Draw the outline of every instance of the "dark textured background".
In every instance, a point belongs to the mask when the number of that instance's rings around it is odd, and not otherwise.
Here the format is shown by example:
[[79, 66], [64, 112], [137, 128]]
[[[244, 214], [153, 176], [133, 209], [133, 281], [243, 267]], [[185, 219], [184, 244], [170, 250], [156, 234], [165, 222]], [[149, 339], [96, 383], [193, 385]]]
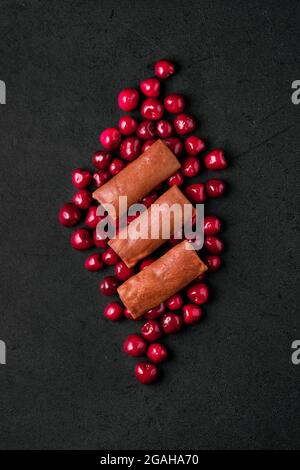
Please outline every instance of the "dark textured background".
[[[0, 6], [0, 78], [7, 83], [7, 105], [0, 107], [1, 171], [0, 279], [1, 287], [0, 338], [7, 342], [8, 364], [0, 367], [0, 448], [163, 449], [300, 448], [300, 368], [291, 364], [291, 342], [300, 337], [300, 324], [297, 289], [297, 211], [296, 174], [299, 158], [300, 107], [291, 103], [291, 82], [300, 78], [300, 10], [298, 1], [50, 1], [2, 0]], [[214, 202], [209, 209], [227, 221], [224, 236], [227, 246], [224, 269], [211, 279], [213, 298], [206, 308], [206, 317], [202, 324], [167, 340], [174, 357], [164, 368], [164, 379], [151, 387], [138, 386], [132, 372], [134, 361], [123, 356], [120, 349], [125, 334], [138, 326], [127, 321], [116, 325], [103, 320], [102, 312], [106, 301], [97, 290], [98, 275], [87, 273], [82, 266], [85, 255], [74, 252], [68, 246], [70, 231], [62, 229], [57, 222], [58, 207], [71, 197], [70, 172], [74, 167], [89, 165], [91, 154], [98, 146], [98, 131], [115, 123], [119, 115], [115, 99], [121, 87], [134, 85], [151, 73], [154, 61], [162, 57], [172, 58], [180, 64], [180, 71], [167, 85], [167, 89], [182, 92], [190, 98], [190, 109], [201, 121], [200, 134], [213, 146], [223, 146], [232, 163], [225, 176], [231, 188], [226, 198]]]

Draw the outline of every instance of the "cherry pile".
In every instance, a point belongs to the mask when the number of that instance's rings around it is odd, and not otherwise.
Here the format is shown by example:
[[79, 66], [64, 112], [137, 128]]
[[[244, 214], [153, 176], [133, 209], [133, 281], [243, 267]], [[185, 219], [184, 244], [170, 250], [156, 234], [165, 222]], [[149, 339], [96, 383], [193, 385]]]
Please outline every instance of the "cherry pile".
[[[154, 71], [155, 77], [143, 79], [138, 88], [125, 88], [118, 94], [118, 105], [121, 110], [127, 113], [134, 111], [133, 115], [125, 114], [119, 119], [117, 126], [104, 129], [99, 136], [103, 149], [95, 152], [92, 157], [93, 171], [77, 168], [72, 173], [72, 183], [76, 190], [71, 202], [64, 203], [59, 212], [59, 222], [66, 227], [73, 227], [81, 222], [81, 226], [71, 233], [70, 245], [77, 250], [97, 249], [85, 259], [84, 268], [91, 272], [97, 272], [111, 265], [114, 270], [114, 275], [105, 276], [100, 282], [99, 287], [101, 293], [106, 296], [115, 296], [119, 285], [140, 270], [144, 269], [155, 260], [155, 255], [145, 259], [135, 268], [128, 268], [107, 244], [108, 240], [97, 237], [96, 226], [100, 219], [96, 214], [97, 205], [92, 198], [92, 192], [121, 171], [128, 164], [149, 148], [158, 137], [165, 142], [181, 162], [181, 169], [141, 201], [148, 207], [171, 185], [179, 185], [192, 203], [204, 203], [207, 198], [217, 198], [223, 195], [226, 189], [224, 181], [218, 178], [208, 179], [205, 183], [194, 180], [191, 184], [188, 179], [197, 177], [203, 166], [209, 171], [226, 170], [227, 164], [223, 150], [218, 147], [206, 153], [204, 157], [199, 155], [206, 149], [205, 141], [195, 134], [197, 123], [195, 117], [186, 112], [186, 100], [180, 93], [171, 93], [162, 98], [162, 89], [165, 81], [175, 73], [175, 64], [168, 60], [160, 60], [155, 64]], [[163, 336], [177, 333], [185, 326], [192, 325], [199, 322], [203, 316], [203, 305], [209, 300], [209, 291], [207, 285], [203, 281], [206, 275], [202, 275], [183, 291], [177, 293], [164, 302], [148, 311], [142, 318], [143, 323], [139, 333], [130, 334], [123, 343], [123, 352], [132, 357], [146, 356], [147, 360], [135, 363], [135, 375], [142, 384], [152, 383], [158, 376], [158, 364], [167, 360], [169, 355], [167, 348], [161, 341]], [[208, 267], [208, 274], [219, 270], [222, 264], [220, 256], [224, 249], [224, 243], [219, 236], [222, 226], [221, 220], [216, 215], [206, 215], [204, 221], [204, 245], [199, 254]], [[125, 318], [133, 320], [130, 312], [118, 301], [113, 301], [107, 305], [104, 311], [105, 318], [112, 321], [118, 321]], [[171, 238], [165, 245], [165, 251], [180, 241]], [[137, 109], [140, 115], [138, 120]]]

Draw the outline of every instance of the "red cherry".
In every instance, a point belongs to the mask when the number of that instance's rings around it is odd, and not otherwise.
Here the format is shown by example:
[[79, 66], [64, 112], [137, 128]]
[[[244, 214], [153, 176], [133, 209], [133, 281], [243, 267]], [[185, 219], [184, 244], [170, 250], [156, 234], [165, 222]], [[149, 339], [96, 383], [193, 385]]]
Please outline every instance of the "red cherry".
[[109, 167], [109, 171], [112, 176], [114, 176], [124, 169], [126, 165], [123, 161], [117, 158], [114, 158], [111, 163]]
[[168, 299], [167, 299], [165, 303], [167, 308], [170, 310], [174, 311], [175, 310], [179, 310], [181, 307], [183, 303], [183, 301], [182, 296], [178, 293], [173, 295]]
[[154, 123], [150, 121], [142, 121], [137, 130], [137, 135], [140, 139], [144, 140], [148, 140], [155, 136], [156, 135], [156, 131]]
[[154, 78], [149, 78], [142, 80], [140, 84], [140, 89], [145, 96], [149, 97], [156, 98], [159, 96], [160, 92], [160, 83], [158, 79]]
[[160, 363], [166, 361], [168, 357], [168, 352], [166, 347], [160, 343], [154, 343], [150, 344], [147, 351], [147, 355], [148, 359], [154, 363]]
[[117, 279], [115, 277], [111, 276], [105, 276], [100, 283], [99, 288], [102, 294], [109, 296], [111, 296], [117, 293], [117, 289], [119, 285], [119, 283]]
[[123, 351], [127, 354], [132, 357], [137, 357], [141, 356], [145, 354], [147, 350], [147, 344], [146, 342], [140, 335], [136, 334], [130, 334], [128, 336], [123, 343]]
[[120, 117], [118, 124], [118, 127], [121, 134], [127, 136], [132, 134], [137, 130], [138, 126], [138, 121], [131, 116], [127, 115]]
[[170, 137], [166, 139], [164, 139], [164, 142], [174, 154], [176, 157], [180, 157], [181, 154], [183, 149], [183, 144], [181, 140], [177, 137]]
[[97, 188], [105, 184], [111, 177], [110, 173], [106, 170], [99, 170], [93, 174], [93, 181], [95, 185]]
[[165, 304], [162, 302], [157, 306], [147, 311], [144, 315], [145, 319], [150, 320], [152, 320], [162, 316], [165, 311]]
[[104, 265], [101, 257], [100, 254], [96, 253], [95, 253], [88, 256], [84, 263], [84, 267], [89, 271], [94, 272], [98, 271], [102, 269]]
[[108, 248], [102, 255], [102, 259], [105, 264], [109, 266], [111, 266], [115, 265], [119, 262], [119, 258], [118, 256], [112, 248]]
[[175, 72], [175, 64], [169, 60], [163, 59], [158, 61], [157, 61], [154, 68], [155, 74], [158, 78], [162, 79], [166, 79], [173, 75]]
[[220, 219], [218, 217], [214, 216], [205, 216], [204, 219], [204, 234], [207, 235], [214, 235], [220, 232], [222, 224]]
[[222, 263], [221, 258], [217, 255], [209, 255], [204, 258], [204, 262], [208, 268], [208, 272], [213, 272], [218, 271], [221, 267]]
[[191, 202], [198, 203], [200, 204], [204, 202], [206, 198], [205, 189], [205, 185], [202, 183], [196, 183], [188, 185], [185, 189], [185, 191], [186, 195]]
[[161, 325], [163, 329], [163, 331], [167, 334], [172, 334], [176, 333], [181, 329], [182, 325], [182, 318], [180, 315], [173, 313], [168, 313], [164, 314], [161, 320]]
[[96, 215], [98, 206], [90, 206], [87, 213], [85, 220], [85, 224], [90, 228], [95, 229], [98, 223], [101, 219], [101, 217]]
[[190, 133], [194, 131], [196, 127], [196, 122], [194, 117], [188, 114], [184, 113], [177, 115], [174, 120], [174, 124], [175, 130], [179, 135], [184, 135]]
[[206, 302], [207, 302], [209, 295], [209, 291], [207, 285], [201, 282], [200, 282], [192, 284], [187, 291], [187, 295], [191, 302], [192, 302], [198, 305], [202, 304]]
[[173, 133], [173, 127], [172, 123], [166, 120], [161, 120], [157, 122], [156, 127], [156, 131], [159, 137], [162, 138], [169, 138]]
[[119, 302], [115, 301], [116, 302], [112, 302], [107, 305], [104, 310], [104, 316], [109, 320], [113, 321], [117, 321], [121, 319], [123, 315], [123, 308], [120, 304]]
[[223, 252], [224, 250], [224, 245], [223, 241], [219, 238], [215, 236], [211, 235], [207, 235], [209, 236], [206, 236], [204, 242], [204, 246], [207, 251], [212, 254], [217, 255]]
[[97, 234], [97, 230], [94, 230], [93, 233], [93, 240], [96, 247], [101, 248], [105, 248], [107, 247], [108, 237], [103, 237], [99, 235], [101, 234]]
[[141, 109], [140, 111], [143, 118], [149, 120], [159, 120], [162, 118], [164, 111], [163, 105], [162, 105], [161, 101], [156, 98], [147, 98], [142, 104]]
[[136, 378], [143, 384], [149, 384], [156, 380], [158, 375], [158, 370], [156, 366], [156, 365], [146, 362], [138, 362], [135, 366], [135, 370], [134, 368]]
[[193, 324], [198, 322], [201, 318], [203, 314], [203, 311], [201, 307], [197, 305], [192, 304], [188, 304], [183, 307], [183, 319], [184, 323], [189, 324]]
[[123, 142], [120, 147], [120, 154], [123, 159], [127, 161], [131, 161], [135, 159], [140, 155], [141, 149], [141, 141], [137, 137], [131, 136], [123, 140]]
[[185, 107], [186, 103], [186, 102], [183, 96], [179, 94], [169, 94], [164, 100], [164, 106], [167, 111], [172, 114], [177, 114], [182, 113]]
[[94, 152], [92, 159], [92, 162], [95, 167], [96, 168], [100, 170], [107, 169], [111, 161], [112, 157], [112, 156], [110, 152], [101, 150], [101, 151]]
[[77, 250], [81, 251], [86, 250], [92, 247], [93, 245], [93, 240], [90, 233], [88, 229], [82, 228], [78, 228], [72, 233], [70, 242], [72, 247]]
[[149, 207], [154, 203], [158, 196], [156, 192], [155, 194], [154, 192], [149, 194], [143, 198], [142, 198], [140, 202], [145, 206], [148, 208]]
[[139, 99], [139, 93], [136, 89], [132, 88], [125, 88], [119, 93], [118, 98], [118, 104], [120, 108], [122, 110], [127, 112], [132, 111], [137, 107]]
[[188, 154], [194, 156], [198, 155], [199, 153], [205, 149], [205, 142], [200, 138], [196, 136], [189, 136], [185, 141], [185, 149]]
[[71, 227], [75, 225], [80, 221], [81, 217], [81, 211], [72, 203], [66, 203], [60, 208], [59, 215], [59, 220], [60, 224], [66, 227]]
[[216, 179], [211, 179], [206, 182], [206, 192], [209, 197], [214, 198], [221, 197], [224, 193], [226, 188], [225, 184], [222, 180]]
[[224, 169], [228, 166], [227, 162], [225, 158], [223, 149], [217, 148], [208, 153], [204, 158], [204, 163], [207, 169], [212, 170], [222, 170]]
[[142, 270], [149, 266], [151, 264], [155, 261], [156, 261], [155, 258], [149, 257], [145, 258], [140, 264], [140, 270]]
[[200, 164], [199, 160], [195, 157], [191, 156], [188, 156], [182, 161], [181, 170], [184, 176], [189, 177], [193, 177], [197, 175], [199, 173], [200, 169]]
[[175, 185], [180, 186], [183, 184], [184, 180], [183, 175], [179, 172], [181, 171], [177, 171], [171, 176], [167, 179], [167, 185], [170, 187]]
[[133, 317], [131, 312], [126, 307], [123, 312], [126, 318], [130, 320], [135, 321], [140, 320], [140, 318], [135, 318]]
[[115, 275], [117, 279], [123, 282], [130, 278], [132, 276], [133, 276], [135, 272], [133, 268], [131, 268], [127, 267], [125, 263], [122, 261], [118, 261], [115, 267]]
[[148, 140], [142, 145], [141, 152], [142, 153], [146, 152], [152, 145], [155, 141], [156, 143], [156, 139], [152, 139]]
[[108, 150], [113, 150], [119, 147], [121, 140], [121, 135], [118, 129], [114, 128], [106, 128], [100, 135], [100, 141], [103, 147]]
[[92, 196], [89, 190], [85, 189], [81, 189], [73, 195], [72, 201], [78, 208], [86, 210], [90, 205], [92, 201]]
[[92, 180], [92, 176], [90, 172], [86, 170], [78, 168], [72, 172], [72, 181], [73, 185], [77, 188], [82, 189], [86, 188], [90, 184]]
[[141, 328], [141, 334], [143, 338], [150, 342], [156, 341], [158, 339], [162, 336], [162, 331], [159, 323], [155, 320], [148, 320]]

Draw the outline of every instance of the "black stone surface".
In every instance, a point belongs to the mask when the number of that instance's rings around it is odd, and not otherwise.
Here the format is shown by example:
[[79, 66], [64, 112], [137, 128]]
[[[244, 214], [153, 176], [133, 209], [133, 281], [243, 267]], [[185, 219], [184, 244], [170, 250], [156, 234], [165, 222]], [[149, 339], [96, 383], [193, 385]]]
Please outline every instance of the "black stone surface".
[[[1, 287], [0, 338], [7, 343], [7, 365], [0, 365], [0, 449], [283, 449], [300, 447], [300, 367], [291, 363], [291, 342], [300, 338], [299, 296], [298, 180], [300, 137], [300, 107], [291, 103], [291, 83], [300, 78], [300, 9], [297, 1], [93, 1], [22, 1], [2, 0], [0, 19], [0, 78], [7, 84], [7, 105], [0, 105], [1, 176], [0, 275]], [[85, 256], [69, 249], [70, 231], [61, 228], [56, 220], [60, 205], [71, 198], [70, 172], [74, 167], [89, 166], [92, 152], [98, 148], [98, 135], [103, 128], [115, 124], [120, 114], [116, 104], [117, 93], [122, 87], [134, 85], [151, 74], [153, 62], [162, 57], [172, 58], [181, 66], [178, 74], [166, 84], [166, 89], [184, 93], [190, 100], [190, 109], [201, 121], [200, 133], [212, 147], [223, 146], [230, 160], [230, 168], [223, 175], [231, 188], [226, 198], [209, 203], [209, 211], [218, 214], [226, 221], [224, 268], [209, 281], [213, 294], [202, 323], [166, 340], [174, 358], [163, 366], [164, 378], [149, 388], [137, 384], [133, 375], [134, 362], [122, 354], [121, 345], [126, 334], [139, 328], [137, 323], [112, 324], [103, 319], [102, 312], [107, 300], [98, 293], [97, 283], [101, 275], [87, 273], [82, 266]], [[213, 175], [203, 171], [201, 181]]]

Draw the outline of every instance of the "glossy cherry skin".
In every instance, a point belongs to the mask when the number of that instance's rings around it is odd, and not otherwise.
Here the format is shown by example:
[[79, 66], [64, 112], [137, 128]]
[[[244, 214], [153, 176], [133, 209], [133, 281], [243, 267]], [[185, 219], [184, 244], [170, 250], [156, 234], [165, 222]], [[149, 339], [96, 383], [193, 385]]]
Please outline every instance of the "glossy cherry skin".
[[75, 205], [79, 208], [84, 210], [88, 209], [88, 208], [92, 202], [92, 196], [89, 190], [85, 189], [81, 189], [74, 194], [72, 200]]
[[199, 172], [201, 167], [199, 160], [195, 157], [191, 156], [187, 156], [189, 157], [184, 158], [182, 162], [181, 169], [182, 174], [187, 177], [192, 177], [196, 176]]
[[95, 185], [97, 188], [105, 184], [111, 177], [110, 173], [106, 170], [99, 170], [93, 174], [93, 181]]
[[217, 255], [209, 255], [204, 258], [204, 262], [208, 268], [208, 272], [215, 272], [219, 270], [221, 268], [222, 262], [221, 258]]
[[95, 229], [93, 232], [93, 240], [96, 247], [101, 248], [105, 248], [107, 247], [108, 237], [105, 237], [105, 238], [99, 235]]
[[87, 170], [86, 170], [78, 168], [72, 172], [72, 182], [75, 187], [79, 189], [83, 189], [87, 187], [91, 183], [92, 179], [92, 177], [91, 173]]
[[206, 199], [205, 189], [205, 185], [202, 183], [195, 183], [188, 185], [185, 189], [185, 193], [188, 199], [192, 202], [200, 204], [204, 202]]
[[156, 127], [156, 131], [159, 137], [162, 138], [168, 138], [172, 135], [174, 131], [172, 123], [166, 120], [161, 120], [157, 122]]
[[204, 244], [205, 249], [211, 254], [217, 255], [223, 252], [224, 250], [224, 244], [222, 240], [218, 237], [213, 235], [209, 235], [205, 237]]
[[121, 134], [127, 136], [132, 134], [137, 130], [138, 126], [138, 121], [134, 118], [132, 116], [126, 115], [120, 118], [118, 122], [118, 127]]
[[142, 104], [140, 112], [143, 118], [149, 120], [155, 120], [153, 121], [159, 120], [162, 118], [164, 111], [163, 105], [159, 99], [155, 98], [147, 98]]
[[161, 324], [163, 331], [167, 334], [173, 334], [178, 332], [182, 327], [182, 318], [180, 315], [173, 313], [168, 313], [164, 314], [161, 320]]
[[150, 361], [156, 364], [159, 363], [166, 361], [168, 357], [168, 351], [166, 347], [160, 343], [153, 343], [149, 345], [147, 352], [147, 356]]
[[180, 309], [183, 303], [183, 301], [182, 296], [179, 293], [172, 295], [170, 298], [165, 301], [166, 306], [170, 311], [178, 310]]
[[81, 212], [78, 208], [77, 206], [72, 203], [66, 203], [60, 208], [59, 215], [59, 220], [60, 224], [66, 227], [71, 227], [75, 225], [80, 222], [81, 216]]
[[148, 78], [143, 80], [142, 80], [140, 84], [140, 89], [143, 94], [148, 97], [155, 98], [159, 97], [160, 91], [160, 81], [156, 78]]
[[102, 255], [102, 259], [105, 264], [109, 266], [113, 266], [117, 264], [119, 262], [119, 258], [118, 256], [112, 248], [108, 248]]
[[173, 93], [167, 96], [164, 100], [164, 106], [167, 112], [171, 113], [172, 114], [178, 114], [182, 113], [186, 105], [186, 103], [185, 99], [182, 95]]
[[146, 206], [147, 208], [151, 206], [151, 204], [153, 204], [157, 198], [158, 197], [157, 193], [153, 192], [142, 198], [140, 202]]
[[95, 253], [88, 256], [84, 263], [84, 267], [89, 271], [94, 272], [101, 270], [103, 268], [104, 264], [101, 257], [99, 253]]
[[123, 159], [127, 161], [132, 161], [134, 160], [140, 155], [141, 151], [141, 140], [134, 136], [130, 136], [123, 140], [123, 141], [120, 147], [120, 154]]
[[154, 320], [147, 320], [141, 328], [141, 334], [143, 338], [150, 342], [156, 341], [158, 339], [162, 336], [162, 332], [161, 327], [158, 321]]
[[177, 115], [174, 120], [174, 125], [176, 133], [180, 135], [185, 135], [190, 133], [194, 131], [196, 127], [196, 122], [194, 117], [188, 114], [184, 113]]
[[165, 59], [163, 59], [156, 62], [154, 68], [155, 76], [161, 79], [166, 79], [172, 76], [175, 72], [175, 65], [172, 61]]
[[207, 169], [212, 170], [223, 170], [227, 168], [228, 164], [225, 158], [223, 149], [217, 148], [208, 153], [204, 158], [204, 163]]
[[164, 142], [170, 149], [174, 154], [176, 157], [180, 157], [181, 154], [183, 149], [183, 144], [181, 140], [177, 137], [170, 137], [166, 139], [164, 139]]
[[144, 314], [144, 318], [148, 320], [153, 320], [162, 316], [165, 311], [165, 306], [164, 302], [161, 302], [159, 305], [149, 310]]
[[107, 151], [101, 150], [93, 153], [92, 162], [95, 168], [97, 168], [99, 170], [103, 170], [107, 169], [111, 161], [112, 157], [111, 153]]
[[146, 362], [138, 362], [135, 366], [135, 370], [134, 368], [136, 378], [143, 384], [149, 384], [153, 382], [157, 379], [158, 373], [157, 365]]
[[194, 324], [198, 322], [201, 318], [203, 314], [203, 311], [201, 307], [197, 305], [193, 304], [188, 304], [183, 307], [183, 319], [184, 323], [189, 324]]
[[88, 229], [82, 228], [78, 228], [72, 233], [70, 242], [72, 247], [75, 249], [80, 251], [87, 250], [93, 246], [94, 245], [93, 240], [91, 234]]
[[194, 156], [198, 155], [199, 153], [205, 149], [205, 142], [200, 138], [196, 136], [189, 136], [185, 141], [185, 149], [188, 154]]
[[97, 210], [98, 206], [90, 206], [87, 213], [85, 220], [85, 224], [88, 225], [86, 226], [92, 229], [95, 229], [98, 223], [101, 219], [101, 217], [99, 216], [97, 216]]
[[225, 192], [226, 186], [224, 182], [224, 181], [217, 179], [211, 179], [206, 182], [206, 191], [207, 195], [211, 198], [217, 198], [222, 196]]
[[123, 282], [130, 278], [131, 277], [135, 274], [134, 268], [130, 268], [126, 266], [126, 264], [122, 261], [118, 261], [116, 265], [115, 266], [115, 275], [117, 279]]
[[110, 296], [114, 295], [117, 293], [117, 289], [119, 285], [119, 283], [117, 279], [115, 277], [111, 276], [105, 276], [100, 283], [99, 288], [101, 293], [105, 295]]
[[148, 257], [144, 259], [140, 264], [140, 270], [142, 270], [149, 266], [151, 264], [155, 261], [156, 261], [156, 259], [151, 257]]
[[106, 128], [100, 135], [100, 141], [103, 147], [108, 150], [113, 150], [119, 147], [119, 146], [121, 142], [121, 135], [118, 129], [116, 128]]
[[214, 235], [220, 232], [222, 225], [222, 224], [221, 220], [217, 217], [212, 215], [213, 216], [205, 216], [204, 219], [204, 234], [207, 235]]
[[116, 321], [120, 320], [123, 316], [123, 308], [119, 302], [115, 301], [116, 302], [112, 302], [107, 305], [104, 310], [104, 315], [107, 319], [112, 321]]
[[177, 171], [171, 176], [167, 179], [167, 185], [170, 187], [175, 185], [180, 186], [183, 184], [184, 180], [184, 178], [181, 172], [179, 171]]
[[129, 309], [125, 308], [123, 312], [125, 317], [130, 320], [135, 321], [136, 321], [140, 320], [139, 316], [138, 318], [134, 318], [132, 315], [132, 314]]
[[109, 167], [109, 171], [112, 176], [114, 176], [124, 169], [126, 165], [121, 159], [115, 158], [114, 158], [111, 163]]
[[132, 357], [139, 357], [145, 354], [147, 350], [147, 344], [146, 342], [140, 335], [136, 334], [130, 334], [125, 340], [123, 343], [123, 351], [127, 354]]
[[207, 302], [209, 296], [209, 292], [208, 288], [206, 284], [201, 282], [199, 282], [192, 284], [187, 290], [187, 295], [190, 301], [198, 305], [200, 305], [206, 302]]
[[137, 135], [140, 139], [144, 140], [148, 140], [153, 138], [156, 134], [156, 129], [154, 123], [150, 121], [142, 121], [139, 126], [137, 130]]
[[153, 144], [154, 143], [156, 142], [156, 139], [149, 139], [151, 140], [147, 140], [142, 146], [141, 151], [143, 153], [147, 151]]
[[118, 102], [119, 108], [123, 110], [124, 111], [128, 112], [132, 111], [137, 107], [139, 99], [139, 93], [136, 89], [132, 88], [125, 88], [119, 93], [118, 98]]

